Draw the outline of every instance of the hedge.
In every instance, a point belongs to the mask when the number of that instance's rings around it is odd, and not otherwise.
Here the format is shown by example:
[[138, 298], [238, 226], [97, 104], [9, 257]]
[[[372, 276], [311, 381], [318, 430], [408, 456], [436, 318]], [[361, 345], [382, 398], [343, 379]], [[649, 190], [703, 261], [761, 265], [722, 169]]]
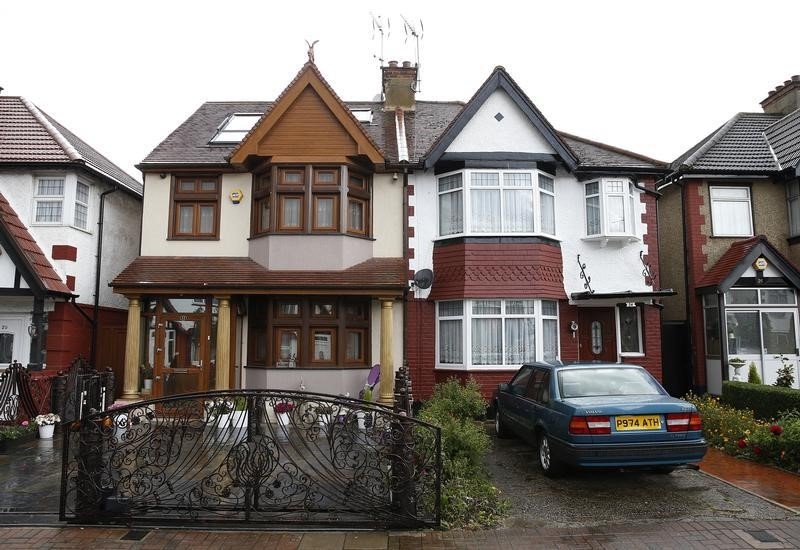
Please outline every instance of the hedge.
[[756, 417], [767, 420], [777, 418], [780, 412], [795, 409], [800, 410], [800, 390], [775, 386], [754, 384], [743, 382], [723, 381], [721, 401], [737, 409], [751, 409]]

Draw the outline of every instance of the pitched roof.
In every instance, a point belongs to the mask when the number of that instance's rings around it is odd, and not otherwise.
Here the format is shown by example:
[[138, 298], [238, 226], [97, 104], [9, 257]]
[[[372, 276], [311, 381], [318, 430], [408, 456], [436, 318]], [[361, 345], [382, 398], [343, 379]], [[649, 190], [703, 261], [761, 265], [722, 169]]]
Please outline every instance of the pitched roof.
[[72, 292], [60, 278], [24, 224], [10, 205], [6, 198], [0, 193], [0, 229], [15, 250], [10, 252], [16, 252], [24, 265], [18, 267], [22, 271], [26, 271], [33, 277], [33, 281], [28, 281], [33, 290], [37, 287], [46, 292], [65, 295], [72, 295]]
[[800, 108], [775, 122], [764, 130], [764, 134], [768, 142], [772, 152], [779, 166], [779, 169], [796, 168], [800, 165]]
[[111, 286], [119, 288], [170, 288], [181, 287], [211, 289], [289, 290], [314, 288], [347, 291], [355, 293], [371, 293], [377, 290], [400, 291], [407, 282], [403, 258], [374, 258], [340, 271], [322, 270], [269, 270], [248, 257], [182, 257], [140, 256], [129, 265], [112, 281]]
[[756, 258], [762, 255], [788, 278], [800, 289], [800, 273], [795, 265], [777, 250], [764, 235], [758, 235], [751, 238], [735, 241], [730, 247], [706, 273], [697, 286], [699, 288], [708, 287], [724, 291], [728, 290]]
[[425, 156], [425, 167], [431, 167], [440, 159], [447, 149], [493, 92], [499, 89], [503, 89], [537, 129], [548, 143], [571, 169], [577, 168], [578, 160], [573, 151], [569, 148], [543, 115], [502, 66], [497, 66], [464, 107], [451, 122], [449, 126], [441, 133]]
[[142, 195], [142, 184], [132, 177], [51, 117], [24, 98], [15, 96], [0, 96], [0, 162], [7, 163], [32, 164], [45, 163], [76, 164], [84, 167], [105, 179], [119, 185], [140, 196]]
[[766, 173], [778, 171], [779, 169], [763, 131], [781, 118], [781, 116], [762, 113], [738, 113], [718, 129], [680, 156], [669, 165], [672, 170], [679, 169], [706, 172], [749, 173]]
[[667, 163], [623, 149], [563, 132], [558, 133], [579, 159], [579, 168], [587, 168], [596, 167], [607, 168], [611, 167], [620, 168], [644, 169], [648, 168], [659, 169], [666, 169]]

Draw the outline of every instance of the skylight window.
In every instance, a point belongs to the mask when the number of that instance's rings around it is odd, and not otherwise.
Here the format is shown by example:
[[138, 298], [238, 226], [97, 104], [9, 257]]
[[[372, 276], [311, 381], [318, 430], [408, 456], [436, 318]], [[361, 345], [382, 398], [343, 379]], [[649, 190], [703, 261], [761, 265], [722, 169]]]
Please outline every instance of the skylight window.
[[256, 123], [262, 115], [259, 113], [235, 113], [224, 120], [217, 129], [217, 133], [211, 138], [211, 143], [236, 143], [240, 142]]
[[371, 124], [373, 116], [373, 111], [370, 109], [351, 109], [352, 114], [354, 115], [359, 122]]

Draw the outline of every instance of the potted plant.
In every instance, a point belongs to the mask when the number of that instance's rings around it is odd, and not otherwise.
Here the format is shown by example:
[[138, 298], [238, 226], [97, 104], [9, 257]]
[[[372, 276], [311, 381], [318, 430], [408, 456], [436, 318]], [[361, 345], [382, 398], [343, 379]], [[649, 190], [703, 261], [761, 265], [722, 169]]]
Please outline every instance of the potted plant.
[[33, 436], [36, 429], [36, 424], [25, 420], [18, 425], [0, 426], [0, 452], [6, 452], [12, 445], [13, 447], [13, 442], [28, 440], [29, 436]]
[[38, 427], [40, 439], [51, 439], [53, 436], [55, 425], [57, 423], [61, 420], [57, 414], [53, 413], [48, 413], [46, 414], [42, 414], [35, 417], [34, 422]]
[[145, 362], [140, 366], [141, 374], [143, 382], [143, 393], [152, 393], [153, 369], [149, 362]]
[[219, 429], [223, 429], [227, 428], [230, 422], [230, 418], [233, 407], [233, 402], [223, 398], [221, 399], [215, 399], [213, 407], [213, 414], [216, 420], [216, 427]]
[[730, 367], [734, 369], [734, 374], [732, 378], [733, 381], [742, 381], [742, 377], [740, 373], [740, 369], [744, 366], [746, 362], [744, 359], [737, 357], [731, 357], [728, 361]]
[[290, 419], [290, 414], [294, 408], [294, 403], [286, 401], [282, 401], [275, 404], [273, 408], [278, 420], [279, 424], [284, 426], [288, 426]]
[[246, 428], [248, 420], [247, 413], [247, 399], [243, 396], [238, 396], [234, 398], [233, 405], [233, 409], [232, 424], [234, 428]]

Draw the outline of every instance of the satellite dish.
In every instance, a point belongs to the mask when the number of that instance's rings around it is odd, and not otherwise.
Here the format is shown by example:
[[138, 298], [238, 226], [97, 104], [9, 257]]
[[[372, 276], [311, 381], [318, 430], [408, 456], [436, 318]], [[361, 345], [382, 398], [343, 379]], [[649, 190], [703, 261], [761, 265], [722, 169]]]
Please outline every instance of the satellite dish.
[[423, 269], [415, 272], [413, 279], [414, 283], [418, 288], [422, 289], [426, 289], [430, 287], [433, 281], [433, 274], [432, 270], [428, 269]]

